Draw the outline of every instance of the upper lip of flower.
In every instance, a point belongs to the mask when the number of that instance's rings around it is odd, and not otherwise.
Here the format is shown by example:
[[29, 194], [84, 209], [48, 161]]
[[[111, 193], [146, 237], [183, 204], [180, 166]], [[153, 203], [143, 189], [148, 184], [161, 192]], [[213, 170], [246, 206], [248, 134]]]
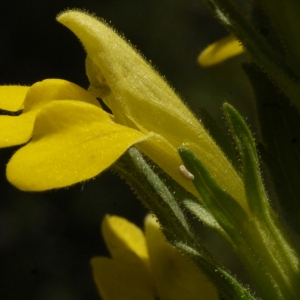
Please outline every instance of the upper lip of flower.
[[[76, 34], [83, 44], [92, 63], [87, 64], [87, 74], [93, 74], [91, 66], [96, 65], [97, 74], [93, 78], [101, 77], [101, 82], [103, 78], [112, 92], [102, 98], [112, 111], [118, 123], [131, 127], [137, 128], [145, 133], [153, 132], [152, 138], [143, 142], [138, 145], [143, 151], [174, 178], [191, 191], [195, 192], [191, 183], [187, 183], [179, 173], [178, 168], [182, 163], [177, 153], [177, 148], [184, 145], [192, 149], [206, 165], [208, 169], [216, 178], [223, 187], [236, 198], [240, 199], [245, 205], [245, 196], [242, 182], [237, 174], [222, 152], [199, 122], [173, 91], [151, 66], [124, 40], [105, 24], [82, 12], [76, 11], [68, 11], [59, 15], [57, 20]], [[166, 151], [164, 157], [159, 157], [149, 148], [162, 143]]]

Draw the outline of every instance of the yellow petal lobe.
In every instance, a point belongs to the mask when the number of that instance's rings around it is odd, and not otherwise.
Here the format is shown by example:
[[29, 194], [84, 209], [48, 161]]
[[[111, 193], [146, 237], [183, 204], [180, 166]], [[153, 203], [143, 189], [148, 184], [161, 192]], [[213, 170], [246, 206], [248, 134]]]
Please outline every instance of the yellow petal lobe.
[[93, 104], [99, 106], [97, 99], [93, 95], [77, 85], [71, 82], [65, 80], [59, 79], [47, 79], [40, 82], [35, 83], [28, 91], [24, 103], [24, 113], [28, 111], [38, 110], [39, 109], [48, 103], [54, 100], [76, 100], [85, 102]]
[[[17, 90], [7, 89], [10, 93], [9, 96], [16, 92], [20, 97], [25, 96], [22, 102], [24, 107], [23, 112], [18, 116], [10, 116], [4, 115], [0, 116], [0, 148], [18, 145], [28, 142], [32, 136], [32, 132], [36, 115], [43, 106], [54, 100], [66, 99], [75, 100], [91, 103], [97, 106], [99, 106], [98, 100], [88, 92], [75, 84], [64, 80], [56, 79], [48, 79], [37, 83], [36, 83], [29, 88], [25, 87], [22, 87], [21, 92], [18, 92], [20, 87], [17, 87]], [[1, 97], [6, 97], [3, 93]]]
[[106, 215], [102, 223], [102, 232], [104, 239], [113, 259], [102, 257], [92, 258], [91, 263], [93, 268], [94, 278], [100, 294], [104, 300], [116, 300], [120, 299], [137, 300], [144, 299], [155, 300], [156, 292], [150, 271], [148, 253], [144, 234], [141, 229], [124, 218], [120, 217]]
[[23, 103], [27, 92], [29, 88], [30, 87], [24, 86], [0, 86], [0, 109], [8, 111], [15, 112], [20, 110], [23, 109]]
[[141, 260], [147, 266], [149, 266], [149, 261], [147, 247], [145, 239], [144, 234], [140, 228], [135, 225], [124, 218], [115, 216], [110, 216], [106, 215], [102, 223], [102, 233], [105, 240], [107, 246], [113, 258], [121, 259], [130, 260], [133, 256]]
[[242, 46], [239, 41], [238, 42], [234, 36], [228, 36], [210, 45], [202, 51], [198, 58], [198, 62], [201, 66], [206, 67], [208, 67], [221, 63], [226, 60], [230, 58], [238, 55], [244, 52], [244, 50]]
[[145, 232], [149, 254], [150, 262], [154, 278], [161, 300], [215, 300], [219, 299], [216, 290], [203, 274], [192, 263], [188, 257], [184, 256], [170, 244], [166, 241], [160, 230], [155, 218], [148, 216], [145, 223]]
[[25, 146], [18, 150], [13, 156], [7, 166], [7, 177], [9, 181], [19, 189], [27, 191], [40, 191], [68, 186], [81, 181], [94, 177], [107, 168], [113, 163], [133, 144], [144, 139], [145, 135], [139, 132], [121, 125], [114, 123], [111, 116], [95, 105], [78, 101], [64, 100], [53, 101], [44, 107], [36, 117], [32, 140]]

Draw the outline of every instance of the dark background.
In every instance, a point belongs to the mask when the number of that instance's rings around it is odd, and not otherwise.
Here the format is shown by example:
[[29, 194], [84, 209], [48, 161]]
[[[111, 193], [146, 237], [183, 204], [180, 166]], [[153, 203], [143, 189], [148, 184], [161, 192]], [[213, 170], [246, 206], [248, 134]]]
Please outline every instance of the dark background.
[[[76, 83], [86, 88], [88, 84], [84, 68], [84, 51], [77, 39], [70, 31], [55, 21], [55, 17], [59, 12], [68, 8], [80, 8], [95, 13], [112, 24], [118, 31], [123, 33], [158, 69], [196, 113], [200, 107], [206, 107], [219, 122], [221, 118], [221, 104], [226, 100], [232, 103], [245, 115], [251, 115], [249, 89], [242, 73], [237, 68], [242, 58], [235, 58], [221, 65], [208, 69], [202, 69], [195, 63], [199, 52], [208, 44], [227, 34], [209, 13], [201, 0], [129, 0], [95, 0], [91, 1], [67, 0], [53, 1], [45, 0], [13, 1], [0, 1], [0, 83], [30, 85], [37, 81], [47, 78], [62, 78]], [[99, 230], [100, 222], [106, 213], [124, 216], [141, 226], [146, 211], [124, 183], [116, 175], [106, 172], [87, 182], [64, 189], [40, 193], [24, 193], [17, 190], [5, 180], [5, 166], [12, 154], [17, 148], [0, 150], [0, 299], [32, 299], [54, 300], [99, 299], [92, 280], [89, 259], [96, 255], [108, 255]]]

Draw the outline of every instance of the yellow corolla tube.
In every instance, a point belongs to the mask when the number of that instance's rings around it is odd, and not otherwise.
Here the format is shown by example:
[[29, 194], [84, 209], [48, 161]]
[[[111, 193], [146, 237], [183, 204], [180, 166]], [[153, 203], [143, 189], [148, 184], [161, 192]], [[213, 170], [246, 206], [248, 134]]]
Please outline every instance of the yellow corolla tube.
[[138, 52], [105, 23], [86, 13], [74, 10], [65, 12], [59, 15], [57, 20], [74, 32], [83, 44], [88, 56], [87, 63], [87, 72], [91, 82], [91, 91], [98, 91], [104, 101], [112, 111], [116, 122], [138, 130], [148, 135], [147, 139], [136, 145], [176, 180], [191, 191], [193, 185], [181, 176], [179, 169], [181, 162], [177, 152], [178, 146], [185, 146], [193, 150], [202, 161], [221, 186], [245, 207], [246, 205], [244, 189], [240, 178], [223, 153], [203, 127], [182, 101], [163, 79], [144, 59]]

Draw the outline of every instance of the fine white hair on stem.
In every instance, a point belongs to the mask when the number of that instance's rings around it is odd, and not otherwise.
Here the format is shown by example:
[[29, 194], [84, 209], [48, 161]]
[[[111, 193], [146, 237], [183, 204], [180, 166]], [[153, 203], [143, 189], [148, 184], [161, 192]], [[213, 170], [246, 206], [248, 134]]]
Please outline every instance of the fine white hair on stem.
[[184, 165], [180, 165], [179, 168], [180, 173], [181, 173], [184, 178], [191, 181], [194, 180], [194, 175], [188, 171]]

